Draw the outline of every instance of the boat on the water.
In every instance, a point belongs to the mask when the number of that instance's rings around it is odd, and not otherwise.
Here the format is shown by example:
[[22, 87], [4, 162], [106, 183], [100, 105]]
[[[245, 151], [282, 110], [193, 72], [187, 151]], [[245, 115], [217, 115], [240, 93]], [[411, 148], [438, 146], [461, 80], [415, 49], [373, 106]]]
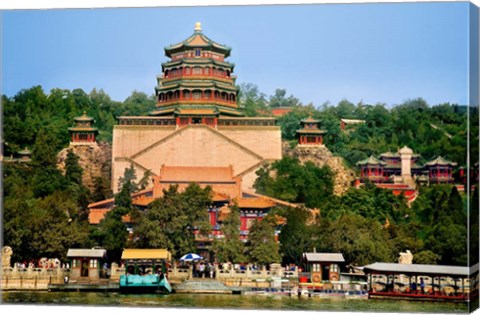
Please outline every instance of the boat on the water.
[[172, 292], [172, 288], [167, 278], [167, 272], [166, 265], [171, 259], [171, 254], [167, 250], [161, 249], [125, 249], [122, 254], [122, 260], [125, 265], [125, 274], [120, 276], [119, 283], [119, 288], [121, 293], [147, 293], [168, 294]]
[[120, 275], [119, 287], [121, 293], [148, 293], [167, 294], [172, 292], [171, 286], [166, 277], [162, 274], [133, 275]]

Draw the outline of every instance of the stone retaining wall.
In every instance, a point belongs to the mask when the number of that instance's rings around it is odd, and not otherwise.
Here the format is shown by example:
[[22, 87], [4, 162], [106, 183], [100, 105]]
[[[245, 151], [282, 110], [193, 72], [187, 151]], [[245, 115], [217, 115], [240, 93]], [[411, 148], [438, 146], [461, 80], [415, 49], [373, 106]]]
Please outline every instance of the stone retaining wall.
[[18, 268], [4, 268], [1, 270], [0, 287], [3, 290], [48, 290], [48, 284], [60, 284], [64, 283], [64, 279], [66, 276], [70, 277], [70, 269], [54, 268]]
[[[24, 268], [20, 269], [16, 268], [3, 268], [0, 281], [0, 288], [3, 290], [48, 290], [48, 284], [64, 284], [64, 278], [68, 276], [71, 283], [77, 281], [72, 277], [69, 269], [55, 268]], [[216, 268], [215, 275], [215, 280], [222, 282], [228, 286], [245, 286], [263, 288], [270, 287], [270, 280], [274, 278], [278, 279], [283, 278], [290, 278], [294, 279], [298, 278], [298, 270], [292, 271], [287, 271], [283, 269], [259, 270], [237, 270], [233, 269], [227, 270]], [[170, 282], [175, 283], [180, 283], [186, 280], [194, 279], [192, 268], [181, 268], [173, 267], [168, 270], [168, 277]], [[110, 270], [111, 274], [109, 279], [101, 279], [107, 281], [114, 283], [118, 282], [121, 275], [125, 273], [125, 269], [114, 264]]]

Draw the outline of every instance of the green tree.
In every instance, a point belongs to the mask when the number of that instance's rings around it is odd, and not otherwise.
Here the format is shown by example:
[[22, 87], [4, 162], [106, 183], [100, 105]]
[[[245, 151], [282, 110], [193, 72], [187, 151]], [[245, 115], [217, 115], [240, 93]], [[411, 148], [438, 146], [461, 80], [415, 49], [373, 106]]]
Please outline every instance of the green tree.
[[171, 185], [168, 190], [164, 190], [162, 197], [155, 200], [148, 206], [146, 211], [135, 224], [134, 233], [134, 245], [137, 247], [156, 248], [160, 247], [169, 249], [174, 256], [178, 258], [183, 254], [195, 250], [195, 236], [194, 232], [198, 231], [201, 236], [206, 234], [208, 222], [207, 211], [207, 207], [211, 202], [211, 188], [207, 187], [203, 189], [196, 184], [192, 183], [186, 188], [184, 192], [180, 193], [177, 185]]
[[68, 248], [76, 247], [79, 248], [85, 247], [90, 245], [88, 235], [88, 226], [85, 224], [81, 224], [74, 218], [79, 208], [66, 192], [58, 191], [42, 199], [37, 199], [31, 203], [29, 228], [31, 229], [32, 236], [28, 244], [31, 254], [28, 254], [27, 259], [45, 257], [57, 257], [61, 259], [65, 259]]
[[429, 250], [425, 250], [414, 254], [413, 261], [413, 263], [418, 264], [436, 264], [440, 260], [440, 256]]
[[187, 219], [190, 224], [189, 228], [192, 228], [198, 231], [201, 236], [207, 236], [211, 229], [207, 213], [207, 207], [212, 204], [212, 200], [213, 192], [211, 186], [207, 186], [202, 189], [197, 183], [190, 183], [180, 195], [182, 201], [182, 205], [186, 205], [181, 210], [187, 215]]
[[[260, 193], [273, 197], [292, 202], [303, 203], [308, 207], [318, 207], [329, 198], [331, 197], [333, 190], [333, 174], [330, 168], [327, 166], [320, 168], [316, 166], [311, 162], [307, 162], [302, 166], [297, 158], [285, 157], [275, 162], [269, 167], [265, 166], [255, 173], [258, 175], [253, 187]], [[275, 177], [270, 176], [271, 173], [275, 173]]]
[[291, 107], [295, 106], [300, 105], [300, 104], [299, 100], [292, 95], [288, 96], [290, 97], [286, 97], [287, 93], [285, 89], [276, 89], [274, 93], [275, 94], [271, 96], [269, 100], [269, 105], [271, 108], [280, 107]]
[[46, 130], [42, 129], [37, 136], [32, 152], [32, 167], [35, 169], [32, 180], [32, 184], [35, 197], [44, 197], [51, 194], [56, 190], [60, 190], [65, 187], [66, 181], [56, 166], [56, 139]]
[[257, 86], [251, 83], [247, 84], [244, 83], [240, 85], [240, 90], [238, 99], [239, 101], [239, 106], [244, 112], [246, 116], [255, 117], [268, 115], [271, 111], [269, 107], [267, 106], [265, 96], [263, 93], [260, 93]]
[[65, 162], [65, 178], [69, 181], [73, 183], [78, 185], [82, 185], [82, 179], [83, 169], [79, 164], [79, 158], [71, 149], [69, 150], [68, 151], [67, 156]]
[[112, 195], [108, 182], [104, 177], [100, 176], [99, 177], [95, 177], [93, 180], [94, 188], [92, 194], [92, 201], [95, 201], [93, 202], [104, 200], [110, 198]]
[[131, 194], [135, 192], [138, 188], [135, 182], [136, 176], [135, 168], [131, 164], [130, 168], [126, 168], [124, 171], [124, 176], [119, 178], [118, 184], [121, 188], [120, 192], [115, 195], [115, 207], [122, 208], [125, 213], [129, 213], [132, 208], [132, 203]]
[[360, 266], [376, 262], [393, 262], [397, 253], [394, 253], [388, 233], [377, 221], [367, 219], [355, 214], [343, 214], [338, 220], [331, 222], [329, 227], [324, 233], [329, 236], [322, 239], [327, 242], [319, 245], [323, 250], [335, 252], [343, 253], [345, 260], [353, 264]]
[[285, 212], [284, 216], [287, 222], [282, 228], [279, 236], [280, 250], [284, 264], [288, 264], [293, 263], [297, 265], [300, 265], [303, 253], [311, 251], [315, 243], [313, 230], [310, 222], [312, 219], [312, 215], [308, 209], [304, 208], [288, 208], [283, 212]]
[[24, 165], [6, 163], [3, 170], [4, 172], [3, 191], [4, 195], [2, 216], [3, 240], [4, 244], [10, 246], [14, 249], [13, 260], [18, 262], [31, 256], [29, 245], [31, 241], [33, 233], [31, 225], [32, 220], [31, 215], [31, 202], [33, 195], [29, 181], [31, 177], [31, 170]]
[[262, 265], [267, 265], [273, 263], [279, 263], [281, 259], [279, 252], [279, 246], [275, 239], [275, 220], [273, 216], [268, 216], [268, 215], [254, 222], [249, 230], [249, 236], [247, 248], [247, 255], [250, 261]]
[[49, 167], [56, 166], [57, 160], [57, 149], [58, 143], [56, 138], [49, 132], [45, 129], [41, 129], [38, 134], [35, 140], [35, 143], [32, 150], [32, 165], [37, 168], [45, 168]]
[[212, 249], [220, 262], [225, 262], [240, 263], [245, 262], [245, 246], [243, 242], [240, 238], [240, 211], [237, 205], [230, 206], [230, 212], [220, 228], [224, 236], [223, 238], [216, 238], [213, 242]]
[[124, 110], [123, 114], [126, 115], [138, 116], [139, 115], [146, 115], [155, 108], [155, 103], [156, 103], [154, 95], [148, 96], [143, 92], [136, 91], [134, 90], [130, 96], [123, 102], [123, 106]]
[[163, 196], [150, 203], [146, 211], [134, 228], [134, 232], [135, 246], [143, 248], [165, 248], [172, 252], [172, 255], [177, 256], [187, 248], [187, 251], [192, 248], [188, 246], [191, 242], [186, 240], [192, 237], [187, 233], [188, 219], [187, 215], [181, 211], [184, 206], [179, 194], [177, 186], [171, 185], [169, 189], [163, 191]]
[[464, 207], [462, 199], [454, 186], [446, 185], [431, 185], [433, 186], [421, 188], [419, 195], [412, 205], [412, 210], [415, 215], [414, 220], [423, 226], [423, 229], [419, 231], [420, 236], [424, 242], [424, 248], [430, 250], [441, 258], [438, 263], [448, 265], [466, 265], [468, 260], [467, 248], [468, 248], [466, 211]]
[[106, 214], [104, 219], [102, 219], [97, 227], [92, 232], [92, 237], [95, 243], [108, 251], [108, 258], [110, 262], [119, 262], [121, 258], [122, 252], [126, 245], [129, 234], [123, 219], [126, 213], [123, 208], [114, 208]]

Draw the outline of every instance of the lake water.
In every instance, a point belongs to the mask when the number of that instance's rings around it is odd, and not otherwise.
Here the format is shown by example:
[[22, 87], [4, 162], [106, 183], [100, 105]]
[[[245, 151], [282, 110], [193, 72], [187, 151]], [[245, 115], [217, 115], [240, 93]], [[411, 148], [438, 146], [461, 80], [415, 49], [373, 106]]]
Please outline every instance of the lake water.
[[15, 292], [7, 291], [2, 293], [2, 304], [44, 305], [85, 306], [99, 306], [147, 308], [179, 308], [252, 310], [323, 311], [347, 312], [416, 313], [467, 313], [468, 309], [465, 303], [382, 300], [358, 300], [336, 299], [302, 298], [283, 296], [224, 295], [218, 294], [182, 294], [160, 295], [128, 295], [117, 293], [73, 292], [20, 291]]

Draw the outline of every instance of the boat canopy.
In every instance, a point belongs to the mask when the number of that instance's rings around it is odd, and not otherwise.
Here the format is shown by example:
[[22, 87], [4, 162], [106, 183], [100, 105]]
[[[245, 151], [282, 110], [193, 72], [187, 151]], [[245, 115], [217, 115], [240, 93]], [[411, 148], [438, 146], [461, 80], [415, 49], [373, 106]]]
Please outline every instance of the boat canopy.
[[171, 254], [168, 250], [164, 249], [124, 249], [121, 259], [124, 260], [164, 260], [171, 261]]
[[478, 264], [474, 265], [470, 267], [456, 266], [437, 265], [419, 264], [409, 264], [389, 263], [385, 263], [377, 262], [363, 267], [364, 273], [377, 273], [408, 274], [435, 275], [464, 277], [468, 277], [478, 272]]

